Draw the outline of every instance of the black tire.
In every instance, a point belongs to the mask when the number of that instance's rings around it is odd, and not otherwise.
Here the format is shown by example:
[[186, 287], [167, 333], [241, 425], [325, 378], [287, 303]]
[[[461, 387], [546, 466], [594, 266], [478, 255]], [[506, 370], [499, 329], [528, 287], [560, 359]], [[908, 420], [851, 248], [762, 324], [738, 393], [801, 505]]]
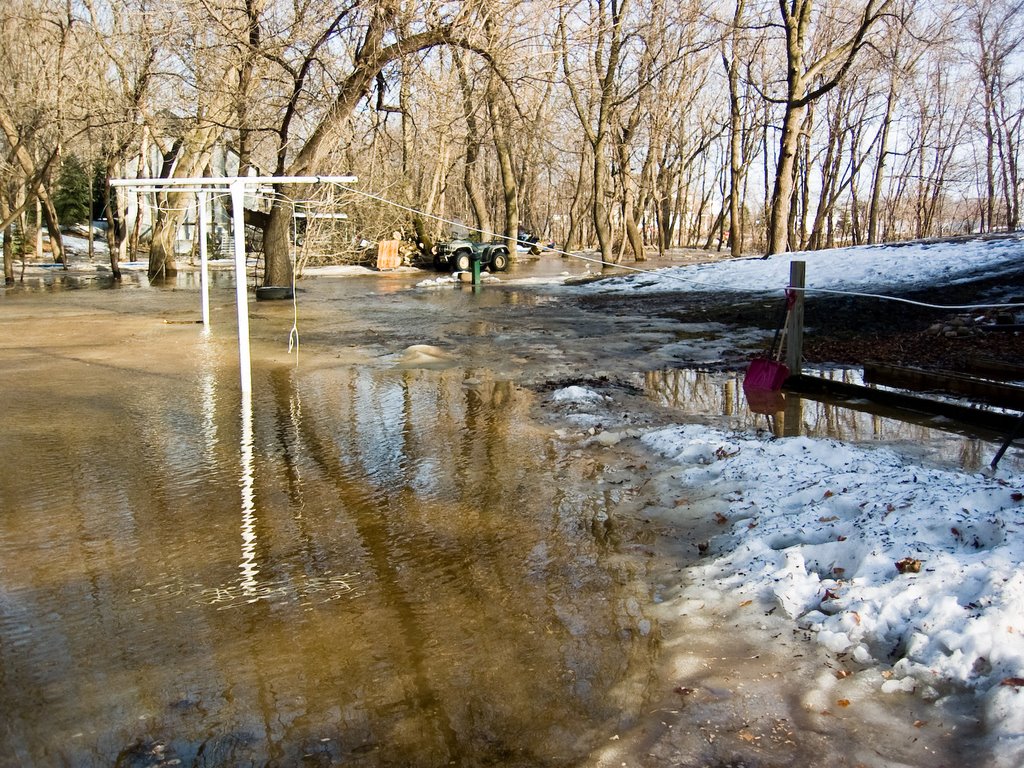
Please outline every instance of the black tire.
[[256, 297], [257, 301], [293, 299], [293, 292], [291, 286], [262, 286], [256, 288]]
[[492, 271], [505, 271], [509, 265], [509, 255], [503, 251], [499, 251], [493, 255], [491, 266]]
[[470, 251], [466, 250], [462, 250], [455, 253], [451, 260], [456, 271], [470, 271], [472, 264], [472, 257]]

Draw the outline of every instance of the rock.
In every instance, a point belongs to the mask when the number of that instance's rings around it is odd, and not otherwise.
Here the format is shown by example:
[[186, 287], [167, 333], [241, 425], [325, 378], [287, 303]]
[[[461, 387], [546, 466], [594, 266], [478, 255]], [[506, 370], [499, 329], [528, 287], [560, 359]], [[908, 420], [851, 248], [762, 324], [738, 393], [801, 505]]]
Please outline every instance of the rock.
[[428, 368], [447, 367], [454, 364], [453, 356], [439, 348], [431, 345], [420, 344], [408, 347], [403, 353], [399, 362], [399, 366], [405, 368]]
[[595, 436], [594, 441], [605, 447], [610, 447], [618, 444], [622, 440], [624, 436], [622, 433], [616, 432], [605, 431]]

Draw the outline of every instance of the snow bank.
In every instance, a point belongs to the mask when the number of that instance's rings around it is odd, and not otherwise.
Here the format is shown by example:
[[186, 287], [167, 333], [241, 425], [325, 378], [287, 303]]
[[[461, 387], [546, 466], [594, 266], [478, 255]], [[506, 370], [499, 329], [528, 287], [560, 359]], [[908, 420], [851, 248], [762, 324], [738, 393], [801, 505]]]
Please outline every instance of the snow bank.
[[968, 690], [978, 694], [989, 731], [1002, 741], [1002, 753], [1024, 751], [1024, 496], [1021, 477], [990, 478], [909, 464], [890, 449], [855, 447], [831, 440], [728, 435], [696, 424], [650, 432], [642, 441], [675, 463], [680, 497], [694, 489], [726, 499], [728, 511], [718, 517], [723, 532], [710, 542], [708, 561], [694, 570], [687, 591], [697, 599], [752, 599], [780, 609], [815, 634], [818, 642], [862, 665], [883, 667], [882, 692], [913, 691], [930, 698]]
[[998, 239], [856, 247], [779, 255], [767, 259], [747, 258], [660, 269], [641, 276], [633, 275], [601, 281], [588, 286], [588, 290], [614, 292], [649, 292], [726, 290], [767, 292], [781, 290], [789, 283], [790, 261], [801, 260], [807, 263], [807, 289], [852, 290], [868, 290], [899, 285], [908, 286], [955, 283], [959, 279], [980, 270], [996, 273], [1019, 262], [1022, 240], [1019, 236]]

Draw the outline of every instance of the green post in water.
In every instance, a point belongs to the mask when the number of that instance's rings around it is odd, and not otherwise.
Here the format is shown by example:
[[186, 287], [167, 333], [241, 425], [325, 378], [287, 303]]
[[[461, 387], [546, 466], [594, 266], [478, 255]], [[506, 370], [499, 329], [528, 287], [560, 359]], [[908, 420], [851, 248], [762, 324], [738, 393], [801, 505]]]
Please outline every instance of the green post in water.
[[472, 268], [472, 282], [473, 286], [479, 286], [481, 282], [481, 261], [479, 257], [475, 256], [471, 260]]

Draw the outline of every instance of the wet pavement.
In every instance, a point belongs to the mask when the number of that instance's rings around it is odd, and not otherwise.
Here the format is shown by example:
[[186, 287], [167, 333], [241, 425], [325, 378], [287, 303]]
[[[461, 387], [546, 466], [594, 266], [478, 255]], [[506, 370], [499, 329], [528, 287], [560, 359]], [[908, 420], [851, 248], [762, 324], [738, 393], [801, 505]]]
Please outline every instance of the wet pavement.
[[[923, 729], [922, 703], [910, 699], [826, 717], [802, 699], [800, 675], [819, 675], [827, 661], [807, 638], [767, 616], [748, 627], [722, 606], [683, 616], [666, 610], [708, 522], [699, 504], [686, 529], [659, 519], [644, 491], [653, 469], [635, 441], [606, 446], [590, 438], [604, 430], [691, 420], [738, 428], [782, 430], [784, 426], [746, 409], [733, 374], [673, 368], [678, 360], [734, 354], [738, 339], [725, 327], [700, 327], [637, 311], [608, 313], [574, 299], [574, 290], [525, 280], [581, 267], [550, 256], [482, 286], [415, 287], [427, 273], [304, 279], [296, 302], [250, 302], [253, 368], [252, 408], [240, 393], [232, 284], [226, 271], [213, 280], [211, 331], [202, 330], [194, 274], [169, 287], [54, 279], [0, 292], [0, 392], [0, 766], [313, 765], [625, 765], [954, 764], [969, 723], [953, 714]], [[797, 418], [805, 431], [917, 448], [928, 460], [969, 466], [982, 460], [979, 441], [808, 403]], [[550, 392], [573, 383], [587, 383], [611, 397], [608, 411], [592, 421], [551, 404]]]

